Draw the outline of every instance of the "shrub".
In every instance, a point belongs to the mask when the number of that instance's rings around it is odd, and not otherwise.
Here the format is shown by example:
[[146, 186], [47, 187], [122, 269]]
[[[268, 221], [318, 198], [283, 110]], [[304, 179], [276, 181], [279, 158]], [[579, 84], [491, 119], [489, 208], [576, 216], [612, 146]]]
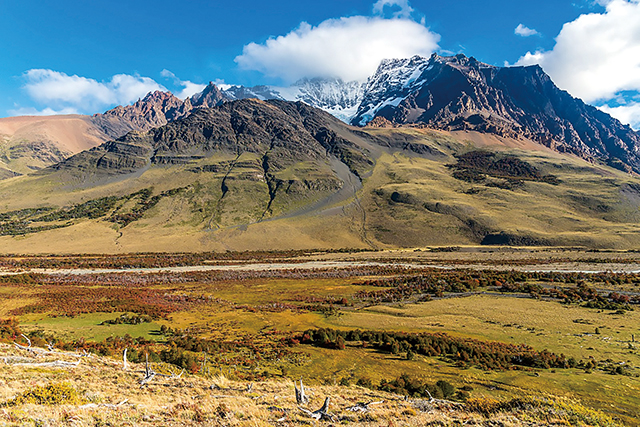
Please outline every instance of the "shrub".
[[54, 383], [44, 386], [35, 387], [22, 393], [4, 404], [7, 406], [15, 406], [27, 404], [49, 405], [66, 404], [76, 404], [83, 403], [83, 399], [79, 396], [77, 391], [72, 386], [67, 383]]

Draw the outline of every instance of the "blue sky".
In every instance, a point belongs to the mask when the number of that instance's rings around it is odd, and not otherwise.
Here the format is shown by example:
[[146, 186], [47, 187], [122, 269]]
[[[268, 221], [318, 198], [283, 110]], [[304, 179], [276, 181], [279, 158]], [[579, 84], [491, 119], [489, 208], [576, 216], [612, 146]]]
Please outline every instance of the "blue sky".
[[[62, 2], [0, 0], [0, 116], [47, 113], [96, 113], [118, 104], [130, 103], [149, 90], [164, 88], [184, 97], [211, 80], [231, 84], [287, 84], [300, 77], [331, 74], [347, 79], [364, 79], [382, 56], [439, 53], [463, 53], [495, 65], [540, 63], [558, 85], [593, 104], [610, 106], [608, 110], [629, 122], [640, 119], [637, 96], [640, 85], [640, 40], [640, 0], [541, 0], [524, 2], [455, 0], [443, 1], [419, 0], [326, 0], [321, 2], [236, 0], [232, 2], [198, 1], [108, 1], [66, 0]], [[605, 60], [613, 65], [606, 69], [597, 60], [603, 55], [615, 55]], [[595, 44], [599, 49], [584, 49]]]

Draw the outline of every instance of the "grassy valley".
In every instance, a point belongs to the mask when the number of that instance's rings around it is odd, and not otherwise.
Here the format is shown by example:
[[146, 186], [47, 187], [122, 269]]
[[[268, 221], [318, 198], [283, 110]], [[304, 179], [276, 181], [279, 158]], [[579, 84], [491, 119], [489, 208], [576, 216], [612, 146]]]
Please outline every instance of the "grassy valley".
[[[1, 260], [4, 270], [19, 273], [0, 278], [1, 319], [4, 342], [29, 345], [21, 333], [43, 349], [50, 342], [56, 349], [43, 360], [80, 360], [79, 366], [32, 368], [19, 363], [40, 363], [27, 350], [0, 348], [8, 361], [2, 398], [5, 402], [40, 385], [65, 383], [73, 387], [80, 401], [58, 401], [59, 407], [34, 406], [32, 401], [6, 406], [5, 421], [48, 419], [64, 422], [63, 412], [88, 422], [98, 416], [87, 404], [116, 405], [128, 398], [124, 407], [100, 415], [104, 422], [217, 423], [216, 407], [224, 405], [227, 422], [235, 425], [308, 422], [312, 419], [296, 408], [291, 380], [302, 378], [314, 393], [309, 409], [320, 407], [325, 396], [332, 397], [331, 411], [338, 421], [373, 424], [394, 418], [402, 425], [500, 420], [510, 425], [548, 424], [635, 425], [637, 418], [640, 360], [637, 350], [640, 275], [604, 272], [611, 268], [636, 266], [640, 260], [634, 252], [497, 251], [452, 249], [448, 251], [321, 253], [158, 254], [117, 256], [7, 257]], [[551, 260], [578, 270], [598, 262], [602, 273], [534, 272], [535, 267]], [[345, 409], [359, 402], [383, 400], [385, 404], [355, 416]], [[168, 374], [140, 387], [147, 355], [155, 371]], [[78, 271], [68, 275], [69, 267], [94, 268], [119, 267], [120, 272]], [[128, 348], [129, 370], [121, 370], [123, 348]], [[93, 356], [79, 359], [66, 355], [84, 350]], [[190, 402], [188, 407], [169, 413], [178, 402]], [[495, 255], [496, 263], [486, 263], [487, 255]], [[190, 265], [214, 266], [180, 270]], [[152, 268], [144, 273], [126, 268]], [[118, 390], [109, 378], [118, 378]], [[171, 396], [175, 403], [160, 403]]]
[[217, 250], [335, 248], [346, 247], [381, 248], [466, 244], [627, 248], [636, 246], [640, 180], [620, 171], [541, 148], [535, 150], [516, 148], [518, 141], [497, 140], [479, 147], [472, 134], [464, 135], [416, 129], [372, 129], [362, 136], [350, 136], [371, 161], [351, 170], [346, 164], [329, 160], [293, 162], [266, 172], [260, 155], [247, 152], [236, 155], [222, 153], [176, 165], [157, 165], [123, 175], [79, 174], [65, 169], [0, 182], [4, 205], [2, 216], [0, 246], [11, 252], [93, 252], [104, 253], [177, 250], [188, 251]]

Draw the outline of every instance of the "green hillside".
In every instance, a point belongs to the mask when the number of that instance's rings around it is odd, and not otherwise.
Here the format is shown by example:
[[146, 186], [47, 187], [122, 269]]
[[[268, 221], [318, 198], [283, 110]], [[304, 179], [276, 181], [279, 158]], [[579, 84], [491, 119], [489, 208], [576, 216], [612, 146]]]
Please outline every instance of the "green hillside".
[[359, 129], [348, 127], [327, 114], [300, 104], [247, 100], [200, 112], [147, 133], [134, 133], [78, 155], [33, 175], [1, 181], [0, 249], [11, 253], [179, 251], [323, 248], [375, 248], [456, 245], [578, 246], [598, 248], [629, 248], [638, 246], [640, 178], [572, 156], [560, 154], [526, 141], [510, 140], [471, 132], [451, 133], [413, 128]]

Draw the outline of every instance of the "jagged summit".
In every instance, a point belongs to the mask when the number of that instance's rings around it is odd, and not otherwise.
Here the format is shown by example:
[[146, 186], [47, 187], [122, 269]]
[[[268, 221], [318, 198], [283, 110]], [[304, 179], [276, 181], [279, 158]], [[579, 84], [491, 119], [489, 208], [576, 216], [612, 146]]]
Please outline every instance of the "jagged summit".
[[213, 82], [209, 82], [209, 83], [202, 92], [195, 94], [191, 97], [186, 99], [185, 103], [188, 102], [194, 107], [206, 107], [211, 108], [220, 105], [224, 102], [229, 100], [230, 98], [223, 93], [218, 86], [216, 86]]
[[303, 79], [288, 87], [266, 86], [232, 86], [220, 88], [211, 82], [203, 91], [183, 101], [166, 92], [153, 92], [130, 106], [118, 107], [90, 118], [100, 130], [114, 139], [132, 130], [149, 130], [186, 116], [195, 109], [215, 107], [229, 101], [245, 99], [300, 101], [328, 112], [343, 121], [362, 127], [373, 121], [377, 126], [386, 121], [396, 125], [415, 124], [449, 131], [472, 130], [516, 139], [527, 138], [561, 152], [572, 153], [587, 159], [598, 159], [621, 169], [640, 171], [640, 135], [608, 115], [559, 89], [539, 66], [515, 67], [497, 67], [460, 54], [449, 56], [434, 54], [428, 58], [416, 55], [410, 58], [383, 60], [376, 71], [365, 84], [334, 79]]
[[112, 138], [116, 138], [132, 130], [145, 130], [164, 125], [171, 121], [184, 116], [191, 108], [186, 108], [185, 103], [170, 92], [156, 91], [147, 94], [144, 98], [140, 99], [131, 105], [125, 106], [120, 105], [102, 114], [96, 114], [91, 117], [91, 121], [106, 134]]
[[473, 130], [513, 138], [527, 138], [562, 152], [569, 152], [585, 158], [596, 158], [620, 168], [640, 171], [640, 159], [638, 155], [640, 136], [629, 127], [594, 107], [589, 106], [557, 87], [546, 73], [538, 65], [523, 67], [498, 67], [483, 63], [465, 55], [441, 56], [435, 54], [428, 58], [417, 56], [407, 59], [385, 60], [367, 83], [361, 104], [351, 124], [363, 126], [379, 116], [395, 124], [419, 124], [443, 130]]
[[360, 104], [364, 90], [364, 84], [355, 81], [345, 82], [339, 79], [312, 78], [314, 79], [301, 79], [289, 87], [267, 86], [256, 86], [247, 88], [243, 86], [233, 86], [223, 91], [225, 95], [232, 100], [248, 98], [255, 98], [263, 100], [274, 99], [288, 101], [301, 101], [307, 104], [326, 111], [345, 122], [349, 122]]

